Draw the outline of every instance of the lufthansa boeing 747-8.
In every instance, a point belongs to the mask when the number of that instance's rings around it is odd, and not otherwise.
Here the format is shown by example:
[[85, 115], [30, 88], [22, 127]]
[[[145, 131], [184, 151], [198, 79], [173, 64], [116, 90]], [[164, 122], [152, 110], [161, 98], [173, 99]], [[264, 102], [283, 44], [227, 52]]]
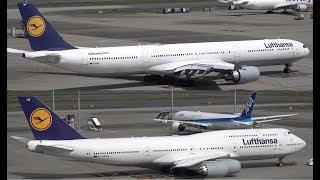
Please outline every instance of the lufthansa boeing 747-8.
[[257, 66], [284, 65], [284, 72], [287, 73], [291, 72], [290, 66], [295, 62], [303, 58], [309, 54], [309, 49], [302, 43], [294, 40], [286, 39], [270, 39], [238, 41], [212, 42], [192, 43], [149, 45], [96, 48], [82, 48], [73, 46], [64, 41], [61, 37], [35, 7], [30, 3], [19, 3], [18, 5], [22, 19], [23, 24], [25, 27], [32, 51], [32, 52], [16, 49], [8, 48], [6, 52], [22, 54], [22, 57], [75, 72], [86, 74], [100, 74], [113, 76], [127, 74], [148, 74], [156, 76], [184, 77], [188, 78], [204, 76], [210, 73], [215, 72], [216, 77], [232, 81], [235, 83], [245, 83], [257, 80], [260, 76], [260, 72]]
[[35, 138], [35, 140], [15, 136], [11, 136], [25, 144], [27, 149], [32, 152], [40, 153], [75, 159], [82, 161], [88, 161], [106, 164], [127, 166], [131, 165], [138, 166], [150, 167], [154, 166], [167, 167], [172, 170], [179, 168], [185, 168], [202, 174], [209, 177], [226, 176], [234, 175], [240, 171], [241, 165], [239, 161], [244, 160], [258, 160], [275, 158], [279, 158], [278, 165], [283, 165], [282, 159], [286, 156], [296, 152], [305, 147], [306, 143], [288, 130], [279, 128], [269, 129], [256, 129], [226, 130], [216, 131], [183, 136], [134, 137], [126, 138], [114, 138], [88, 139], [84, 137], [77, 132], [37, 98], [35, 97], [19, 97], [19, 101], [27, 119], [28, 123]]

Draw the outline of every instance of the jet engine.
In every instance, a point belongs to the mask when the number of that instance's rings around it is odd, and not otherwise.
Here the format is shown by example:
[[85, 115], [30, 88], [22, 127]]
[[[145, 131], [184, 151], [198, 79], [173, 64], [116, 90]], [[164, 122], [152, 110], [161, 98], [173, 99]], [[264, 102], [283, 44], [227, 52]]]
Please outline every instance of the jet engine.
[[229, 176], [235, 174], [239, 172], [241, 168], [241, 165], [239, 161], [231, 159], [218, 159], [214, 161], [205, 162], [201, 167], [200, 165], [199, 173], [200, 173], [206, 177], [220, 177]]
[[175, 132], [180, 132], [185, 130], [185, 126], [181, 125], [182, 124], [178, 122], [174, 122], [172, 125], [172, 130], [177, 131]]
[[299, 11], [307, 11], [308, 8], [307, 7], [305, 4], [297, 4], [294, 8], [294, 10]]
[[244, 66], [240, 69], [234, 70], [233, 72], [228, 75], [225, 79], [227, 80], [231, 80], [235, 83], [240, 84], [246, 83], [257, 80], [259, 78], [260, 74], [260, 72], [258, 68], [253, 66]]

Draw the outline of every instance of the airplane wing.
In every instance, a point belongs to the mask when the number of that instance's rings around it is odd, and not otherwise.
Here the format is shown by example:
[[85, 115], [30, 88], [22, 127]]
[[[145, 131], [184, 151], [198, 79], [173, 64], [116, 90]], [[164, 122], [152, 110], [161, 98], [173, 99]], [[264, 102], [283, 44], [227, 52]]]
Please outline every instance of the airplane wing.
[[55, 145], [51, 146], [47, 145], [37, 145], [36, 147], [36, 151], [47, 151], [55, 153], [66, 153], [74, 151], [75, 150], [69, 147], [67, 147], [60, 145]]
[[250, 119], [252, 120], [259, 123], [262, 122], [266, 122], [279, 120], [283, 117], [288, 117], [297, 115], [300, 113], [296, 113], [294, 114], [278, 115], [271, 116], [259, 117], [255, 117]]
[[217, 151], [218, 152], [208, 154], [206, 155], [199, 155], [183, 159], [179, 160], [173, 162], [173, 167], [177, 168], [180, 167], [189, 167], [194, 166], [205, 161], [210, 161], [215, 160], [221, 158], [229, 158], [233, 155], [229, 155], [231, 154], [225, 152]]
[[251, 118], [252, 121], [232, 121], [239, 124], [241, 125], [250, 126], [252, 126], [254, 124], [258, 123], [262, 123], [275, 121], [282, 120], [282, 117], [288, 117], [297, 115], [300, 113], [296, 113], [294, 114], [278, 115], [273, 116], [257, 117]]
[[203, 123], [195, 121], [182, 121], [176, 120], [160, 119], [152, 119], [158, 123], [165, 123], [163, 124], [170, 123], [179, 123], [183, 126], [187, 127], [202, 128], [206, 128], [212, 126], [212, 124], [210, 123]]
[[242, 0], [236, 0], [238, 1], [234, 1], [233, 4], [236, 5], [244, 5], [248, 3], [250, 1]]
[[200, 74], [205, 75], [209, 73], [214, 71], [219, 72], [234, 70], [235, 65], [231, 63], [228, 63], [224, 61], [217, 59], [215, 60], [196, 60], [182, 61], [163, 64], [151, 67], [148, 70], [148, 72], [156, 74], [166, 74], [181, 75], [192, 76], [196, 74]]
[[285, 8], [290, 9], [295, 8], [295, 6], [299, 3], [293, 2], [289, 2], [291, 3], [279, 3], [275, 5], [274, 6], [275, 9], [281, 9]]

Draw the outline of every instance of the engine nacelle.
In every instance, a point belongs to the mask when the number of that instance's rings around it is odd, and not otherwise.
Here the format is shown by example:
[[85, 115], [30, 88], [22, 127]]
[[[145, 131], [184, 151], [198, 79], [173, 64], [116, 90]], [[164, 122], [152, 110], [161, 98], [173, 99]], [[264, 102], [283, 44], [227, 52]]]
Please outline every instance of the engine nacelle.
[[235, 174], [239, 172], [241, 168], [241, 164], [239, 161], [231, 159], [217, 159], [217, 160], [204, 163], [200, 168], [199, 172], [203, 175], [207, 177], [222, 177], [229, 176]]
[[235, 83], [241, 84], [246, 83], [253, 81], [255, 81], [259, 78], [260, 74], [260, 72], [258, 68], [253, 66], [244, 66], [240, 69], [238, 69], [232, 72], [231, 76], [231, 80]]
[[172, 130], [177, 131], [175, 132], [180, 132], [185, 130], [185, 128], [182, 124], [181, 126], [181, 123], [177, 122], [174, 122], [172, 125]]
[[300, 11], [307, 11], [308, 8], [307, 5], [303, 4], [297, 4], [294, 9], [294, 10], [302, 12]]

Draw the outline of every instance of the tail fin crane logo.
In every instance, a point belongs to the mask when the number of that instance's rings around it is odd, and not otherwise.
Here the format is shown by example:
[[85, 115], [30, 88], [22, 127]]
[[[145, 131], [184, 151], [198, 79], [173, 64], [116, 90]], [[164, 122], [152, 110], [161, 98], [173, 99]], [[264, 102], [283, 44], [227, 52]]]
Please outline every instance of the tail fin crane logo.
[[43, 131], [47, 129], [51, 126], [52, 122], [52, 116], [50, 112], [47, 109], [43, 108], [36, 108], [31, 114], [29, 120], [30, 118], [30, 123], [33, 128], [39, 131]]
[[27, 31], [30, 36], [34, 37], [38, 37], [42, 35], [45, 31], [46, 24], [45, 23], [44, 19], [42, 17], [38, 16], [32, 16], [28, 21], [26, 27], [27, 27]]

